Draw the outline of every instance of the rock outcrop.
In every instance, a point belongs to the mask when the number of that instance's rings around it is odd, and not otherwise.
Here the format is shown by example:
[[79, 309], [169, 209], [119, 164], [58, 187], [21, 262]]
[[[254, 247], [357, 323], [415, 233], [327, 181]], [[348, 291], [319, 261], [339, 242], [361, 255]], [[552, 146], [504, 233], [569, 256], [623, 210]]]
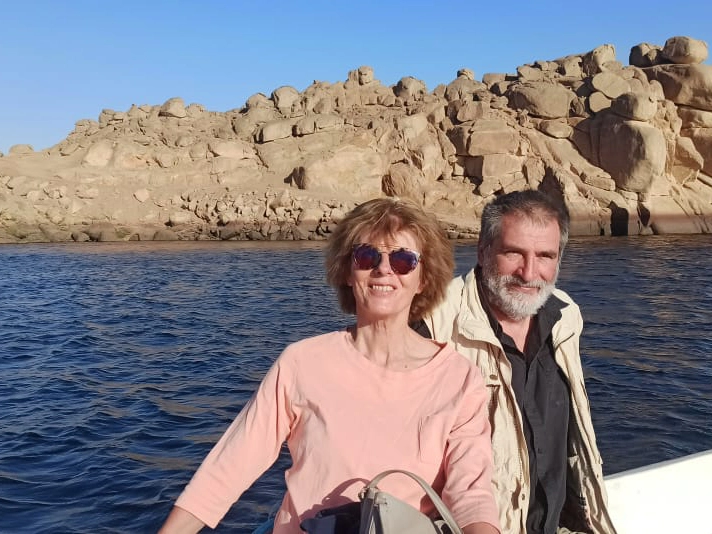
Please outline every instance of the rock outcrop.
[[676, 233], [708, 233], [712, 231], [712, 66], [706, 64], [707, 43], [687, 37], [672, 37], [662, 47], [644, 43], [631, 48], [628, 67], [619, 62], [610, 44], [585, 53], [519, 66], [514, 74], [487, 73], [478, 82], [470, 69], [461, 69], [454, 80], [429, 92], [423, 82], [407, 75], [390, 88], [377, 80], [371, 67], [359, 67], [340, 83], [315, 82], [302, 92], [287, 86], [250, 97], [242, 108], [218, 113], [175, 97], [160, 105], [135, 105], [126, 111], [103, 110], [97, 120], [80, 120], [65, 140], [45, 151], [35, 152], [29, 145], [15, 145], [0, 161], [0, 242], [214, 239], [302, 240], [324, 238], [350, 207], [371, 197], [387, 195], [413, 198], [438, 216], [453, 238], [475, 237], [482, 206], [494, 195], [521, 188], [540, 188], [562, 200], [572, 213], [574, 235], [634, 235]]

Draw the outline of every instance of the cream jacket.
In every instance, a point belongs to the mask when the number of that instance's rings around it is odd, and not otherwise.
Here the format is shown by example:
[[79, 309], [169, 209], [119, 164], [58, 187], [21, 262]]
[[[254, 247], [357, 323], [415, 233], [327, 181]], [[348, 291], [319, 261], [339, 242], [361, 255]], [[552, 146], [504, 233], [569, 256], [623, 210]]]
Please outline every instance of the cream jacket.
[[[435, 340], [451, 342], [457, 351], [469, 358], [481, 369], [489, 395], [489, 416], [492, 429], [492, 440], [495, 471], [493, 477], [494, 492], [499, 506], [502, 533], [525, 534], [530, 488], [528, 457], [521, 416], [511, 385], [511, 366], [489, 323], [488, 317], [479, 299], [474, 268], [464, 277], [455, 278], [450, 284], [445, 301], [425, 320]], [[579, 352], [579, 340], [583, 325], [579, 308], [565, 292], [556, 289], [554, 295], [568, 305], [562, 311], [562, 317], [552, 329], [556, 361], [569, 380], [571, 397], [568, 452], [567, 495], [561, 516], [559, 532], [577, 531], [598, 534], [614, 534], [615, 530], [606, 507], [606, 496], [602, 471], [602, 460], [597, 447]]]

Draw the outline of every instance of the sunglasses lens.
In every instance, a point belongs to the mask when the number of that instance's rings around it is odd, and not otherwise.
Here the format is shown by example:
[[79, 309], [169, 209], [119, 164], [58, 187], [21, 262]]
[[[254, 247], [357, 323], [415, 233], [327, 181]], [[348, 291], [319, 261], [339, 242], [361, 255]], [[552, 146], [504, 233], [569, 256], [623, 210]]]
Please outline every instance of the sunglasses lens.
[[353, 250], [353, 257], [354, 263], [359, 270], [370, 270], [376, 268], [379, 264], [381, 260], [381, 253], [375, 248], [369, 245], [357, 245]]
[[[388, 253], [390, 268], [397, 274], [404, 275], [410, 273], [417, 267], [420, 257], [418, 253], [402, 248]], [[357, 269], [362, 270], [368, 270], [375, 269], [381, 263], [382, 253], [376, 248], [367, 244], [361, 244], [355, 246], [352, 254], [354, 263]]]
[[419, 261], [419, 255], [415, 252], [404, 249], [400, 249], [389, 253], [389, 262], [392, 269], [395, 273], [402, 275], [407, 274], [414, 270], [417, 266]]

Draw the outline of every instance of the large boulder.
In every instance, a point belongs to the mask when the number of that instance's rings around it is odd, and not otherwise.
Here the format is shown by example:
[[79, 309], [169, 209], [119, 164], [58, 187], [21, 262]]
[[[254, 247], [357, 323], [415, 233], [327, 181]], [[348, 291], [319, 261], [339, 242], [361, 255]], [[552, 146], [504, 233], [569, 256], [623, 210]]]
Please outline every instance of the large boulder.
[[708, 44], [704, 41], [683, 36], [669, 38], [662, 49], [661, 56], [672, 63], [681, 64], [697, 64], [702, 63], [708, 58]]
[[216, 157], [223, 157], [237, 159], [247, 159], [255, 157], [255, 151], [253, 145], [244, 141], [238, 140], [225, 141], [216, 139], [209, 142], [208, 145], [208, 150]]
[[483, 119], [454, 127], [448, 132], [448, 136], [455, 148], [457, 156], [478, 156], [490, 154], [517, 152], [520, 141], [519, 132], [504, 121], [499, 119]]
[[712, 65], [700, 64], [683, 65], [670, 64], [656, 66], [645, 70], [649, 79], [657, 81], [661, 84], [666, 98], [679, 105], [683, 105], [707, 111], [712, 111]]
[[661, 50], [660, 46], [648, 43], [642, 43], [632, 47], [629, 56], [629, 63], [630, 65], [643, 68], [652, 66], [658, 64]]
[[678, 183], [683, 184], [693, 180], [697, 178], [699, 171], [703, 169], [704, 163], [704, 159], [695, 146], [691, 138], [681, 136], [677, 136], [671, 173]]
[[383, 192], [390, 196], [402, 197], [409, 198], [419, 203], [422, 202], [425, 193], [428, 189], [428, 182], [420, 171], [405, 163], [401, 162], [397, 162], [390, 167], [388, 172], [383, 179]]
[[290, 137], [266, 143], [257, 144], [256, 149], [262, 163], [267, 170], [278, 175], [288, 175], [294, 167], [295, 162], [299, 161], [301, 155], [300, 146], [296, 138]]
[[593, 76], [598, 73], [609, 69], [611, 66], [616, 64], [616, 56], [615, 47], [610, 44], [604, 44], [583, 55], [582, 60], [582, 69], [585, 75], [589, 76]]
[[679, 105], [677, 108], [677, 113], [682, 122], [681, 127], [684, 128], [712, 128], [712, 111], [699, 110], [688, 106]]
[[460, 71], [460, 75], [454, 80], [448, 84], [445, 90], [444, 96], [447, 101], [460, 100], [472, 100], [474, 94], [479, 91], [488, 89], [486, 85], [473, 79], [467, 71]]
[[649, 224], [655, 234], [661, 235], [670, 234], [686, 234], [705, 233], [709, 231], [708, 227], [703, 220], [695, 216], [694, 211], [691, 206], [686, 203], [674, 198], [657, 196], [644, 203], [642, 207], [647, 213]]
[[696, 150], [699, 152], [703, 159], [703, 165], [702, 170], [708, 175], [712, 176], [712, 128], [692, 128], [683, 131], [684, 135], [692, 140]]
[[93, 167], [106, 167], [112, 159], [114, 152], [113, 146], [114, 144], [111, 140], [105, 139], [93, 144], [87, 151], [82, 161], [82, 164]]
[[166, 117], [183, 118], [187, 116], [187, 112], [184, 103], [183, 99], [178, 97], [174, 97], [166, 101], [161, 107], [158, 115], [162, 117]]
[[298, 108], [299, 104], [299, 92], [294, 87], [288, 86], [283, 86], [274, 90], [272, 94], [272, 98], [277, 108], [281, 114], [287, 117], [291, 116], [292, 112]]
[[280, 139], [284, 139], [293, 136], [294, 121], [290, 119], [277, 119], [265, 123], [259, 130], [256, 136], [257, 143], [266, 143]]
[[630, 83], [624, 78], [617, 73], [610, 71], [602, 71], [592, 77], [590, 82], [592, 87], [603, 94], [610, 99], [614, 99], [631, 90]]
[[422, 100], [427, 93], [427, 88], [424, 82], [408, 75], [407, 77], [401, 78], [393, 89], [395, 96], [407, 103], [413, 103], [411, 102]]
[[139, 169], [148, 167], [151, 163], [150, 152], [143, 146], [129, 140], [118, 140], [113, 148], [113, 152], [110, 158], [111, 164], [114, 168], [125, 169]]
[[18, 155], [33, 154], [34, 152], [32, 145], [26, 144], [17, 144], [11, 146], [8, 152], [11, 155]]
[[649, 121], [654, 118], [658, 108], [656, 99], [647, 93], [638, 93], [628, 92], [620, 95], [611, 102], [611, 111], [626, 119], [642, 121]]
[[645, 122], [628, 120], [622, 120], [612, 117], [608, 117], [601, 126], [599, 142], [599, 159], [601, 167], [609, 173], [619, 189], [632, 192], [645, 192], [649, 191], [655, 179], [664, 175], [666, 160], [666, 141], [662, 131]]
[[489, 154], [467, 158], [465, 164], [468, 176], [473, 176], [481, 178], [489, 178], [500, 177], [517, 173], [521, 173], [525, 157], [507, 153], [505, 154]]
[[339, 193], [348, 197], [355, 197], [363, 199], [380, 196], [382, 192], [382, 180], [387, 172], [387, 161], [382, 155], [367, 147], [361, 147], [350, 145], [344, 145], [332, 153], [319, 157], [315, 157], [295, 169], [291, 176], [292, 184], [303, 190], [326, 190]]
[[526, 110], [530, 114], [537, 117], [552, 119], [567, 117], [569, 113], [571, 102], [575, 97], [574, 93], [560, 84], [545, 82], [528, 82], [511, 85], [506, 96], [508, 97], [510, 106], [516, 109]]

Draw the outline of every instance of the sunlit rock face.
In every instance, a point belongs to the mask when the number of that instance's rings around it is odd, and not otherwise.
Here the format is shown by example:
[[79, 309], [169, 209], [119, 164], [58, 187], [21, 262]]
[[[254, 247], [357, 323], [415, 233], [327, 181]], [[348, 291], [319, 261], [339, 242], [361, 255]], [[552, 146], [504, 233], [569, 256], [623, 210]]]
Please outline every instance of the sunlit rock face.
[[302, 91], [288, 85], [249, 97], [243, 106], [220, 113], [176, 97], [157, 105], [133, 105], [128, 111], [102, 110], [97, 120], [81, 119], [62, 142], [42, 152], [18, 143], [0, 158], [0, 242], [232, 239], [298, 240], [326, 238], [345, 212], [364, 200], [383, 195], [412, 198], [437, 215], [452, 238], [475, 238], [483, 205], [494, 196], [522, 188], [540, 188], [566, 204], [572, 214], [574, 235], [705, 233], [712, 231], [712, 66], [707, 65], [708, 43], [689, 37], [675, 35], [662, 44], [641, 43], [630, 50], [628, 66], [621, 63], [608, 43], [588, 52], [539, 60], [512, 68], [511, 73], [484, 73], [478, 81], [474, 71], [464, 65], [453, 78], [429, 90], [421, 80], [406, 75], [391, 87], [381, 83], [370, 66], [361, 66], [346, 74], [346, 81], [333, 83], [317, 81]]

